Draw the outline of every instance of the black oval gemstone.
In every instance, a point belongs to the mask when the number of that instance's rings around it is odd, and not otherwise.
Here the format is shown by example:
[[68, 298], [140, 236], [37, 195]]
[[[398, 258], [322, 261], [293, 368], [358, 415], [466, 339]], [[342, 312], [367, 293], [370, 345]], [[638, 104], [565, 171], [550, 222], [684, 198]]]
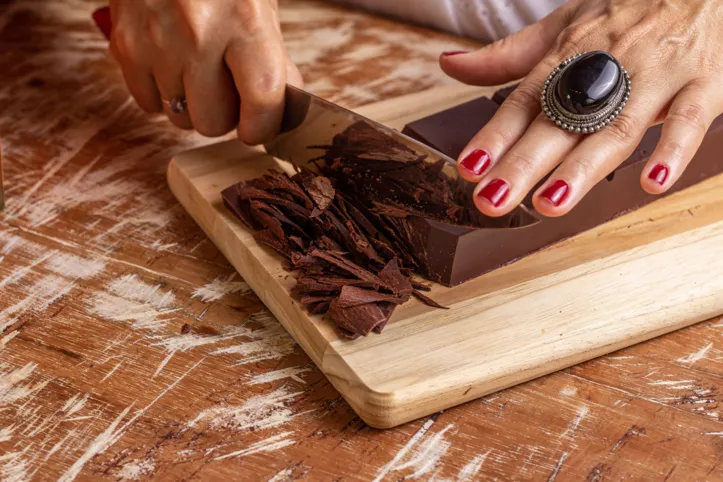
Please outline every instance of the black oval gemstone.
[[600, 51], [594, 51], [582, 55], [569, 64], [560, 76], [556, 93], [562, 106], [570, 112], [581, 115], [592, 113], [597, 110], [609, 100], [622, 85], [623, 77], [620, 66], [612, 56], [606, 52]]

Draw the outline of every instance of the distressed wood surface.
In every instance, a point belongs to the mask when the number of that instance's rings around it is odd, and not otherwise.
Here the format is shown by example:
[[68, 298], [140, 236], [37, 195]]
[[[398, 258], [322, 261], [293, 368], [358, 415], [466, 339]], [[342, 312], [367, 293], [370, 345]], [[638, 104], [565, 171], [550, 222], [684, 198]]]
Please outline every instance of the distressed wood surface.
[[[0, 3], [0, 130], [8, 196], [6, 211], [0, 215], [0, 479], [7, 480], [329, 480], [720, 480], [723, 476], [723, 426], [719, 404], [723, 366], [721, 320], [712, 320], [386, 432], [365, 426], [269, 313], [175, 200], [165, 184], [166, 163], [176, 152], [213, 141], [175, 130], [162, 118], [143, 114], [128, 97], [118, 73], [88, 15], [98, 4], [88, 0], [19, 0]], [[436, 66], [437, 52], [471, 45], [450, 37], [310, 1], [281, 0], [282, 19], [290, 53], [301, 66], [311, 90], [352, 107], [449, 82]]]

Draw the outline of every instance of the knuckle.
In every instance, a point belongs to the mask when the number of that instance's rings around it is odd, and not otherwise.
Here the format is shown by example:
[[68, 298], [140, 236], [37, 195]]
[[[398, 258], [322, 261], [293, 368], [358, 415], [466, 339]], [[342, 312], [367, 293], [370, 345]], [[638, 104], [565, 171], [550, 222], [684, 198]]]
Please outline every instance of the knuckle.
[[621, 144], [629, 144], [635, 142], [639, 136], [641, 131], [641, 122], [634, 117], [621, 113], [607, 128], [606, 133], [613, 138], [613, 140]]
[[566, 27], [559, 35], [555, 46], [554, 51], [561, 59], [563, 59], [580, 52], [585, 52], [584, 45], [590, 34], [591, 27], [585, 23], [578, 23]]
[[666, 118], [666, 120], [684, 124], [695, 129], [696, 130], [702, 132], [706, 132], [706, 109], [701, 104], [693, 103], [686, 103], [679, 105], [674, 105], [669, 112]]
[[596, 177], [599, 167], [591, 158], [587, 157], [582, 157], [575, 160], [572, 164], [575, 170], [579, 177], [584, 179], [587, 178], [591, 179]]
[[259, 75], [255, 78], [246, 97], [241, 101], [247, 103], [247, 108], [253, 112], [264, 112], [271, 110], [280, 105], [284, 98], [285, 86], [285, 82], [281, 75], [268, 73]]
[[539, 106], [541, 90], [539, 87], [534, 86], [529, 83], [523, 83], [514, 90], [508, 97], [504, 103], [509, 107], [513, 107], [522, 110], [527, 111], [538, 106]]
[[515, 178], [528, 177], [532, 173], [536, 172], [539, 164], [538, 160], [518, 152], [510, 152], [508, 155], [502, 167], [507, 169], [513, 172]]

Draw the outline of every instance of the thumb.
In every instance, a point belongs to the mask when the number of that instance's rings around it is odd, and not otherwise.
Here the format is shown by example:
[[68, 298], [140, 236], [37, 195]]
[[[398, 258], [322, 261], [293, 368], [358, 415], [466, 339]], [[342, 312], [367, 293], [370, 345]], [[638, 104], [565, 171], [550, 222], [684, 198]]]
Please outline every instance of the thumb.
[[569, 7], [562, 6], [538, 22], [528, 26], [518, 32], [472, 52], [455, 52], [443, 53], [440, 57], [440, 66], [446, 74], [466, 84], [479, 85], [498, 85], [524, 77], [539, 63], [553, 46], [560, 33], [570, 22]]

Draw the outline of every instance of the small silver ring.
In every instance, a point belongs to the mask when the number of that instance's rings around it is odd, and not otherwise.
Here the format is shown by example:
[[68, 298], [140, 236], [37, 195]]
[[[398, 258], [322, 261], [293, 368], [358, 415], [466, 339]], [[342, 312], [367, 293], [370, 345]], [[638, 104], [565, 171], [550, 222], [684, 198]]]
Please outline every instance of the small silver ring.
[[161, 98], [163, 105], [171, 112], [175, 114], [180, 114], [186, 112], [187, 108], [187, 104], [186, 100], [184, 96], [177, 96], [170, 99]]
[[[540, 100], [542, 110], [549, 119], [559, 127], [569, 132], [577, 134], [592, 134], [612, 123], [623, 110], [629, 99], [631, 91], [631, 81], [628, 73], [616, 58], [606, 52], [595, 51], [576, 55], [566, 59], [552, 71], [545, 81]], [[592, 112], [583, 114], [572, 112], [563, 106], [558, 94], [558, 83], [567, 70], [582, 56], [597, 53], [604, 53], [611, 57], [620, 69], [621, 79], [616, 89], [604, 103]]]

